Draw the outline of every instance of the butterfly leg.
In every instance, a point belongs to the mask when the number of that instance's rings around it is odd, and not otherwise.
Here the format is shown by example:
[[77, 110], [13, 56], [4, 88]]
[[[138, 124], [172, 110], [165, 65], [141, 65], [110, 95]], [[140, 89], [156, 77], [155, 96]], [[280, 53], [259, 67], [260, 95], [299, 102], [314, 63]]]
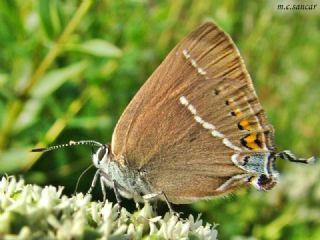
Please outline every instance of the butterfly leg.
[[91, 194], [91, 193], [93, 189], [96, 185], [96, 183], [100, 174], [100, 170], [98, 169], [95, 174], [93, 180], [89, 189], [87, 193], [87, 194]]
[[118, 188], [119, 190], [119, 187], [116, 181], [114, 179], [113, 181], [113, 188], [116, 198], [118, 205], [120, 206], [121, 202], [121, 198]]
[[101, 190], [103, 195], [103, 202], [107, 201], [106, 200], [106, 190], [105, 185], [106, 187], [105, 178], [104, 180], [103, 176], [101, 176], [100, 179]]
[[144, 195], [143, 198], [143, 199], [149, 201], [147, 200], [151, 200], [157, 198], [161, 196], [163, 196], [166, 203], [171, 213], [176, 213], [178, 216], [179, 214], [174, 211], [166, 195], [162, 190], [161, 192], [153, 193]]
[[[87, 193], [87, 194], [91, 194], [91, 193], [93, 189], [96, 185], [98, 178], [100, 175], [100, 169], [98, 169], [95, 173], [93, 180], [89, 189]], [[91, 149], [91, 156], [93, 159], [94, 151], [93, 146]], [[101, 176], [100, 178], [100, 184], [101, 182]]]

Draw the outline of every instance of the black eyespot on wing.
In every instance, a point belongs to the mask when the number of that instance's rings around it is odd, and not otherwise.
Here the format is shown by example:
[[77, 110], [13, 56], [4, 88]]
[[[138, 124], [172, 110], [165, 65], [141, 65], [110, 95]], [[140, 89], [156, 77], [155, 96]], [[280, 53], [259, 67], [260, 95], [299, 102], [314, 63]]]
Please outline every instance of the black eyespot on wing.
[[259, 176], [258, 180], [258, 184], [261, 188], [261, 189], [265, 190], [269, 190], [275, 186], [276, 182], [273, 178], [269, 177], [264, 174], [263, 174]]
[[270, 183], [270, 179], [264, 174], [263, 174], [259, 176], [258, 181], [258, 185], [261, 186], [268, 184], [269, 181]]

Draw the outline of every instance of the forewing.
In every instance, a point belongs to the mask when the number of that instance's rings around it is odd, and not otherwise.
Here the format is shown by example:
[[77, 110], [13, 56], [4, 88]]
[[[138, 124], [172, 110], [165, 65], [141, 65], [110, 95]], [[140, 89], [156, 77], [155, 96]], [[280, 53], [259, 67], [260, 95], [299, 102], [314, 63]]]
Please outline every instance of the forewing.
[[207, 197], [218, 194], [215, 190], [231, 176], [244, 172], [230, 160], [235, 151], [244, 155], [254, 151], [267, 151], [272, 148], [272, 127], [268, 124], [242, 60], [235, 46], [229, 36], [212, 23], [205, 23], [187, 37], [173, 49], [163, 62], [142, 87], [127, 107], [120, 119], [115, 129], [112, 140], [112, 150], [116, 159], [122, 159], [125, 166], [146, 171], [146, 179], [151, 183], [155, 190], [164, 191], [170, 199], [182, 198], [191, 199], [196, 196]]

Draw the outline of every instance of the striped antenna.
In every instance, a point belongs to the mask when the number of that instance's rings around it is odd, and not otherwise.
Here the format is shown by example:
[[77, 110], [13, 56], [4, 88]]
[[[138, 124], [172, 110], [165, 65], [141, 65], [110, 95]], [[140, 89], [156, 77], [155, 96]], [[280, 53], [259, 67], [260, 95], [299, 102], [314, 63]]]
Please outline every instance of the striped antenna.
[[313, 156], [307, 159], [301, 158], [297, 158], [291, 151], [287, 150], [280, 152], [276, 154], [276, 157], [279, 157], [285, 160], [287, 160], [291, 162], [300, 163], [309, 164], [313, 164], [316, 160], [317, 159]]
[[100, 147], [104, 145], [96, 141], [92, 140], [82, 140], [80, 141], [70, 141], [70, 142], [66, 144], [56, 145], [44, 148], [36, 148], [31, 150], [31, 152], [48, 152], [54, 150], [61, 149], [59, 148], [71, 147], [77, 145], [87, 145]]

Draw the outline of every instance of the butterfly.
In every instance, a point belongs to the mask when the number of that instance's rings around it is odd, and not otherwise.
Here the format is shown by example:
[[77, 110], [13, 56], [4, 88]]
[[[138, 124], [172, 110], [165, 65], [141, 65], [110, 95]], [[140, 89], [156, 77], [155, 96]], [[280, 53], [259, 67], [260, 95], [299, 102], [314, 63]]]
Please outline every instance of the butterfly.
[[274, 129], [267, 119], [265, 113], [259, 101], [250, 77], [238, 50], [230, 37], [213, 22], [206, 22], [190, 34], [175, 47], [145, 83], [131, 101], [120, 118], [113, 132], [111, 144], [103, 144], [91, 140], [74, 142], [45, 148], [33, 149], [33, 151], [48, 151], [67, 146], [86, 144], [97, 146], [98, 150], [92, 154], [93, 164], [97, 169], [90, 192], [99, 178], [105, 200], [107, 187], [113, 188], [119, 202], [121, 196], [139, 201], [148, 200], [155, 198], [165, 200], [171, 210], [170, 203], [184, 204], [225, 194], [238, 188], [250, 185], [259, 190], [268, 190], [275, 186], [279, 178], [279, 174], [275, 167], [275, 161], [278, 157], [292, 162], [309, 163], [315, 161], [314, 156], [308, 159], [298, 158], [289, 151], [277, 151], [274, 142]]

